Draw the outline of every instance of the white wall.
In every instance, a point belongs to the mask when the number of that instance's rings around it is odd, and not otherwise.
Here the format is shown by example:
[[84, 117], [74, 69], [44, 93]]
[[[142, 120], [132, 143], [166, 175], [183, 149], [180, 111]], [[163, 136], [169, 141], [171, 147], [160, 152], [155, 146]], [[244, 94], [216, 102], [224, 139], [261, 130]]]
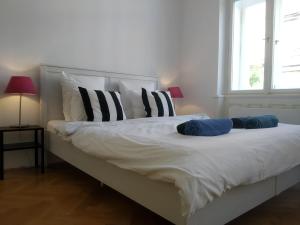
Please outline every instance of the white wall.
[[[167, 86], [177, 82], [179, 58], [179, 48], [180, 16], [181, 4], [180, 0], [55, 0], [48, 1], [44, 0], [0, 0], [0, 7], [0, 112], [0, 126], [10, 125], [16, 122], [18, 117], [17, 107], [19, 99], [15, 96], [7, 96], [2, 94], [10, 76], [14, 74], [24, 74], [32, 76], [37, 84], [39, 72], [38, 68], [41, 63], [47, 64], [94, 69], [137, 74], [160, 74], [163, 85]], [[23, 119], [24, 123], [39, 123], [39, 111], [38, 96], [24, 98], [24, 108]], [[6, 167], [32, 166], [32, 151], [25, 152], [6, 153]], [[14, 135], [6, 140], [20, 139], [19, 135]]]
[[186, 0], [183, 6], [182, 44], [181, 53], [181, 84], [185, 95], [184, 104], [181, 104], [181, 110], [183, 113], [187, 113], [199, 111], [208, 113], [211, 116], [215, 116], [221, 114], [222, 105], [222, 101], [216, 96], [222, 92], [222, 79], [218, 79], [223, 76], [223, 69], [222, 64], [219, 63], [219, 58], [223, 57], [222, 42], [223, 32], [221, 29], [220, 24], [223, 18], [220, 18], [220, 0]]

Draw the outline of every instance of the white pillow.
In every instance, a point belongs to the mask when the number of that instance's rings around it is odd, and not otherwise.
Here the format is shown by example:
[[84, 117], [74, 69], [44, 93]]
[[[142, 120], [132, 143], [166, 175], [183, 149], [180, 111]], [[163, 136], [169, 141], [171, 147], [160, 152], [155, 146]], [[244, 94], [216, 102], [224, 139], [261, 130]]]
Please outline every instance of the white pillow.
[[153, 91], [157, 88], [155, 82], [151, 81], [133, 80], [125, 80], [119, 82], [119, 90], [121, 94], [121, 99], [124, 109], [126, 115], [128, 119], [137, 118], [141, 118], [146, 116], [144, 106], [142, 100], [142, 94], [141, 89], [144, 88], [149, 91]]
[[104, 90], [105, 84], [105, 78], [103, 77], [90, 76], [76, 75], [72, 75], [62, 72], [61, 84], [62, 88], [63, 104], [63, 113], [66, 121], [79, 121], [86, 120], [86, 116], [84, 108], [78, 87], [80, 86], [89, 89], [93, 89]]
[[140, 91], [135, 91], [129, 90], [128, 89], [126, 98], [129, 99], [130, 103], [130, 107], [132, 115], [132, 118], [142, 118], [146, 117], [146, 114], [144, 106], [142, 99], [142, 93], [140, 88]]
[[71, 101], [73, 93], [73, 87], [72, 83], [75, 82], [72, 78], [68, 76], [63, 72], [62, 73], [61, 82], [62, 92], [63, 110], [64, 117], [66, 121], [71, 121], [71, 117], [70, 113], [71, 109]]

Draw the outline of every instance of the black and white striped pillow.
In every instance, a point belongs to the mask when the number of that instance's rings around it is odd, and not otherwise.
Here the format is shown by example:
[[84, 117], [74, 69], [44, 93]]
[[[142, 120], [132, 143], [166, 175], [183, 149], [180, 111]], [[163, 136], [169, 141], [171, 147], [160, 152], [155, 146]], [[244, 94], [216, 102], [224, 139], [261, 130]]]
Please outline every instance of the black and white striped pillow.
[[148, 117], [169, 117], [176, 116], [176, 114], [174, 108], [174, 103], [173, 105], [172, 99], [169, 92], [167, 91], [156, 91], [150, 92], [143, 88], [142, 89], [142, 98], [146, 113], [147, 118]]
[[78, 87], [81, 95], [84, 107], [87, 117], [87, 121], [112, 121], [125, 120], [126, 118], [120, 98], [120, 93], [112, 91], [90, 90], [85, 89], [87, 88]]

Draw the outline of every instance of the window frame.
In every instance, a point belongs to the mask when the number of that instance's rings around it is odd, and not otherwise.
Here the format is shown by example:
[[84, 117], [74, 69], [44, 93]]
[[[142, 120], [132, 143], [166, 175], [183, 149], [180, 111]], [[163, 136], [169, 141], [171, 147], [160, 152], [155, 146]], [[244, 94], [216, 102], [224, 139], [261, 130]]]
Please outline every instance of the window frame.
[[232, 90], [233, 64], [233, 54], [234, 32], [234, 3], [240, 0], [229, 0], [230, 7], [228, 7], [228, 14], [229, 22], [228, 31], [229, 35], [228, 52], [228, 82], [227, 95], [253, 95], [257, 96], [262, 95], [293, 94], [300, 94], [300, 88], [286, 89], [275, 89], [272, 87], [273, 81], [273, 70], [274, 72], [273, 64], [275, 57], [275, 50], [276, 46], [274, 38], [276, 35], [277, 30], [276, 29], [277, 9], [277, 5], [282, 0], [266, 0], [266, 18], [265, 23], [266, 23], [265, 46], [265, 59], [264, 78], [264, 82], [263, 89], [251, 90]]

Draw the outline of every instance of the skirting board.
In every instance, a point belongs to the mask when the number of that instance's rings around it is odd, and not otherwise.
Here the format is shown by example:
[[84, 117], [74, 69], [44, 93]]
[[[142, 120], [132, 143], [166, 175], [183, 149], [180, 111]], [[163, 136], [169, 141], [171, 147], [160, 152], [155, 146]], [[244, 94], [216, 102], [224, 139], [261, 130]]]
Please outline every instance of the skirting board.
[[238, 187], [231, 190], [226, 193], [221, 197], [216, 199], [205, 207], [199, 210], [190, 217], [183, 217], [181, 214], [181, 204], [180, 197], [178, 193], [178, 189], [171, 184], [152, 180], [133, 172], [121, 169], [102, 160], [88, 155], [83, 152], [54, 134], [49, 134], [49, 148], [50, 152], [107, 185], [166, 219], [177, 225], [221, 225], [226, 223], [239, 216], [297, 183], [300, 181], [300, 166], [297, 167], [281, 175], [250, 185]]

